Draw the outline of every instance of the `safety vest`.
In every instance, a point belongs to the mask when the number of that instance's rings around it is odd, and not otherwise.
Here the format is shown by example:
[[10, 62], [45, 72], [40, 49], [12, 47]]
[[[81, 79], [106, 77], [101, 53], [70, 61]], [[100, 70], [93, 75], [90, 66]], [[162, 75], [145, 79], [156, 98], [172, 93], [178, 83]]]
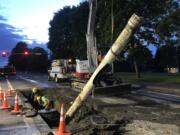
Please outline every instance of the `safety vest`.
[[40, 103], [43, 107], [45, 107], [50, 104], [48, 103], [50, 102], [48, 98], [46, 96], [42, 96], [40, 100], [41, 100]]

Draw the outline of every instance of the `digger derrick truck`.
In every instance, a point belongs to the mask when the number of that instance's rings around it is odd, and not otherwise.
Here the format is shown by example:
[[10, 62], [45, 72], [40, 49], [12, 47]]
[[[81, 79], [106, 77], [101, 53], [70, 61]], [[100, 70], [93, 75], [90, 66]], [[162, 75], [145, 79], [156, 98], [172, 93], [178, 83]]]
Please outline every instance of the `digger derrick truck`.
[[[102, 60], [109, 49], [110, 48], [104, 47], [102, 47], [97, 49], [96, 42], [96, 38], [94, 34], [94, 30], [96, 14], [97, 6], [97, 0], [89, 0], [89, 15], [87, 29], [86, 37], [87, 45], [87, 60], [76, 60], [76, 71], [77, 72], [73, 73], [73, 78], [71, 78], [71, 86], [77, 90], [82, 90], [82, 88], [83, 88], [90, 77], [94, 72], [98, 66], [98, 65]], [[96, 78], [95, 85], [94, 94], [99, 93], [97, 94], [109, 93], [107, 92], [111, 93], [114, 91], [118, 91], [116, 90], [121, 89], [121, 93], [124, 90], [130, 89], [130, 85], [128, 84], [122, 83], [121, 79], [113, 76], [113, 64], [111, 64], [105, 69], [106, 71], [105, 72]]]
[[96, 39], [94, 35], [94, 28], [96, 13], [97, 4], [95, 0], [89, 0], [89, 16], [87, 30], [86, 36], [87, 46], [87, 60], [76, 60], [76, 71], [72, 80], [72, 84], [75, 84], [72, 86], [76, 86], [76, 87], [82, 83], [83, 84], [85, 83], [82, 80], [86, 80], [85, 81], [89, 78], [89, 75], [93, 73], [95, 70], [98, 64], [97, 59], [97, 54]]
[[98, 66], [86, 84], [83, 88], [82, 90], [74, 101], [73, 103], [67, 111], [65, 117], [66, 123], [70, 122], [73, 117], [73, 116], [79, 107], [83, 104], [90, 94], [94, 88], [95, 87], [95, 83], [97, 79], [110, 64], [115, 60], [117, 55], [122, 51], [127, 44], [129, 40], [133, 33], [140, 24], [141, 23], [143, 19], [137, 15], [135, 14], [133, 14], [128, 21], [128, 22], [125, 27], [107, 53], [104, 58]]

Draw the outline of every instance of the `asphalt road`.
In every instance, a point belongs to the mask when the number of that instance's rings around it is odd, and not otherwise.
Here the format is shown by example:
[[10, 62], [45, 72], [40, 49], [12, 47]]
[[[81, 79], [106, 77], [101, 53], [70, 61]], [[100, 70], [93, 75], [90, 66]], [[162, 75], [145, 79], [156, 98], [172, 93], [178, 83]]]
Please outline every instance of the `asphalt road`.
[[[151, 92], [151, 96], [147, 96], [146, 93], [142, 93], [145, 89], [141, 89], [140, 93], [134, 93], [122, 96], [103, 96], [93, 97], [103, 102], [103, 105], [100, 104], [101, 110], [105, 113], [109, 114], [113, 114], [114, 117], [122, 118], [124, 117], [133, 119], [134, 121], [131, 125], [128, 130], [130, 130], [134, 131], [133, 126], [137, 129], [142, 129], [142, 126], [144, 127], [148, 126], [153, 128], [148, 128], [145, 131], [149, 133], [153, 132], [152, 133], [160, 135], [159, 130], [164, 134], [166, 132], [172, 132], [172, 134], [179, 134], [179, 131], [177, 126], [180, 122], [177, 118], [178, 116], [179, 118], [179, 110], [180, 106], [179, 103], [175, 103], [171, 101], [157, 98], [153, 97]], [[11, 83], [14, 88], [14, 89], [18, 89], [22, 90], [31, 89], [32, 87], [45, 88], [58, 88], [65, 87], [61, 85], [63, 84], [58, 84], [54, 82], [49, 82], [47, 79], [47, 75], [43, 74], [27, 74], [21, 73], [16, 76], [14, 76], [8, 77], [9, 82]], [[1, 83], [3, 89], [7, 89], [8, 86], [7, 81], [5, 78], [0, 78], [0, 85]], [[157, 132], [154, 128], [154, 126], [158, 127], [157, 128]], [[137, 132], [133, 132], [132, 135], [133, 135]], [[53, 93], [56, 95], [59, 93]], [[144, 135], [144, 132], [142, 132], [142, 135]], [[61, 91], [55, 91], [58, 92], [63, 92]], [[157, 123], [159, 125], [157, 126], [156, 125]], [[53, 94], [52, 92], [52, 96], [54, 96]], [[140, 134], [138, 130], [138, 134]]]
[[[0, 78], [0, 83], [2, 88], [6, 90], [7, 88], [8, 90], [8, 86], [7, 79], [12, 85], [13, 89], [26, 90], [32, 89], [33, 87], [37, 87], [41, 89], [46, 89], [47, 87], [47, 91], [50, 88], [56, 88], [69, 87], [68, 85], [58, 84], [52, 81], [48, 81], [48, 76], [45, 74], [41, 74], [35, 73], [37, 74], [27, 73], [20, 73], [15, 76], [10, 76], [6, 79], [3, 77]], [[179, 103], [180, 101], [180, 96], [176, 97], [168, 97], [168, 100], [167, 99], [167, 94], [165, 95], [161, 93], [162, 94], [155, 93], [153, 96], [152, 93], [147, 93], [145, 89], [141, 89], [140, 91], [135, 91], [135, 93], [133, 92], [132, 94], [136, 94], [147, 97], [151, 99], [158, 100], [165, 100], [172, 102], [174, 102], [175, 98], [178, 102], [176, 103]], [[118, 103], [119, 101], [117, 98], [116, 102]], [[112, 99], [115, 100], [114, 96]], [[172, 99], [172, 101], [170, 100], [169, 99]], [[103, 101], [103, 98], [102, 99]]]
[[[51, 131], [48, 126], [40, 116], [41, 115], [37, 115], [34, 117], [30, 118], [26, 118], [24, 114], [22, 113], [18, 115], [12, 115], [10, 111], [13, 109], [14, 103], [14, 93], [13, 97], [7, 97], [8, 104], [12, 108], [7, 110], [1, 109], [0, 112], [0, 135], [12, 135], [10, 134], [17, 135], [25, 135], [23, 134], [30, 135], [35, 134], [40, 135], [44, 133], [46, 134], [47, 133]], [[13, 90], [20, 89], [24, 90], [25, 89], [29, 89], [35, 86], [39, 86], [42, 85], [44, 88], [44, 85], [38, 83], [33, 83], [27, 80], [24, 80], [23, 77], [19, 76], [12, 76], [5, 78], [6, 77], [1, 77], [0, 80], [0, 85], [3, 91], [3, 92], [7, 92], [8, 88], [10, 88]], [[26, 102], [27, 103], [24, 102], [25, 100], [23, 96], [21, 95], [19, 95], [20, 97], [18, 102], [20, 106], [22, 106], [25, 108], [30, 107], [30, 104]], [[0, 103], [1, 106], [3, 106], [2, 100]]]
[[18, 89], [22, 90], [31, 89], [32, 87], [45, 88], [54, 88], [59, 87], [59, 84], [57, 84], [53, 82], [49, 82], [47, 79], [47, 75], [41, 74], [36, 74], [38, 75], [32, 74], [34, 75], [30, 74], [21, 74], [23, 73], [19, 74], [15, 76], [11, 76], [7, 77], [7, 79], [3, 77], [0, 78], [0, 82], [1, 86], [3, 89], [7, 89], [8, 87], [7, 80], [9, 80], [9, 81], [12, 85], [14, 89]]

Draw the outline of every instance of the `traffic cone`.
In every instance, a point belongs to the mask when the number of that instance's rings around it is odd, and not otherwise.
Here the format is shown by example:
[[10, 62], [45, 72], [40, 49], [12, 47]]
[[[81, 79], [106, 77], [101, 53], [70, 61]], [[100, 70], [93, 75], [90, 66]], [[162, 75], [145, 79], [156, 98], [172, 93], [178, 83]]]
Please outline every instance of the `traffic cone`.
[[13, 90], [10, 88], [8, 88], [7, 97], [13, 97]]
[[64, 112], [64, 104], [61, 104], [61, 108], [60, 119], [59, 128], [55, 135], [71, 135], [71, 134], [65, 131], [65, 125]]
[[4, 105], [0, 106], [0, 109], [7, 109], [12, 108], [8, 105], [7, 96], [6, 98], [6, 93], [4, 92], [3, 104]]
[[15, 99], [14, 110], [10, 111], [14, 114], [16, 114], [21, 112], [20, 109], [19, 102], [18, 98], [19, 100], [18, 93], [16, 93]]
[[1, 86], [0, 89], [0, 100], [3, 100], [3, 92]]

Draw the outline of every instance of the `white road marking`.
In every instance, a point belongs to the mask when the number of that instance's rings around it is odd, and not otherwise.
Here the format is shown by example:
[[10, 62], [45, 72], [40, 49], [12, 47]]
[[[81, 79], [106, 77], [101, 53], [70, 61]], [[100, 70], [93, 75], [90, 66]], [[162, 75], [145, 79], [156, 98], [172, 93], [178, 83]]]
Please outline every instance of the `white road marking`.
[[8, 86], [9, 88], [10, 86], [10, 89], [14, 91], [15, 89], [14, 88], [8, 79], [6, 79]]
[[24, 78], [26, 77], [19, 76], [19, 78], [25, 80], [29, 82], [34, 83], [40, 86], [41, 87], [51, 87], [51, 86], [45, 83], [39, 82], [35, 80]]
[[30, 126], [26, 126], [20, 125], [22, 126], [18, 126], [8, 127], [0, 128], [0, 131], [7, 131], [15, 129], [28, 128]]

